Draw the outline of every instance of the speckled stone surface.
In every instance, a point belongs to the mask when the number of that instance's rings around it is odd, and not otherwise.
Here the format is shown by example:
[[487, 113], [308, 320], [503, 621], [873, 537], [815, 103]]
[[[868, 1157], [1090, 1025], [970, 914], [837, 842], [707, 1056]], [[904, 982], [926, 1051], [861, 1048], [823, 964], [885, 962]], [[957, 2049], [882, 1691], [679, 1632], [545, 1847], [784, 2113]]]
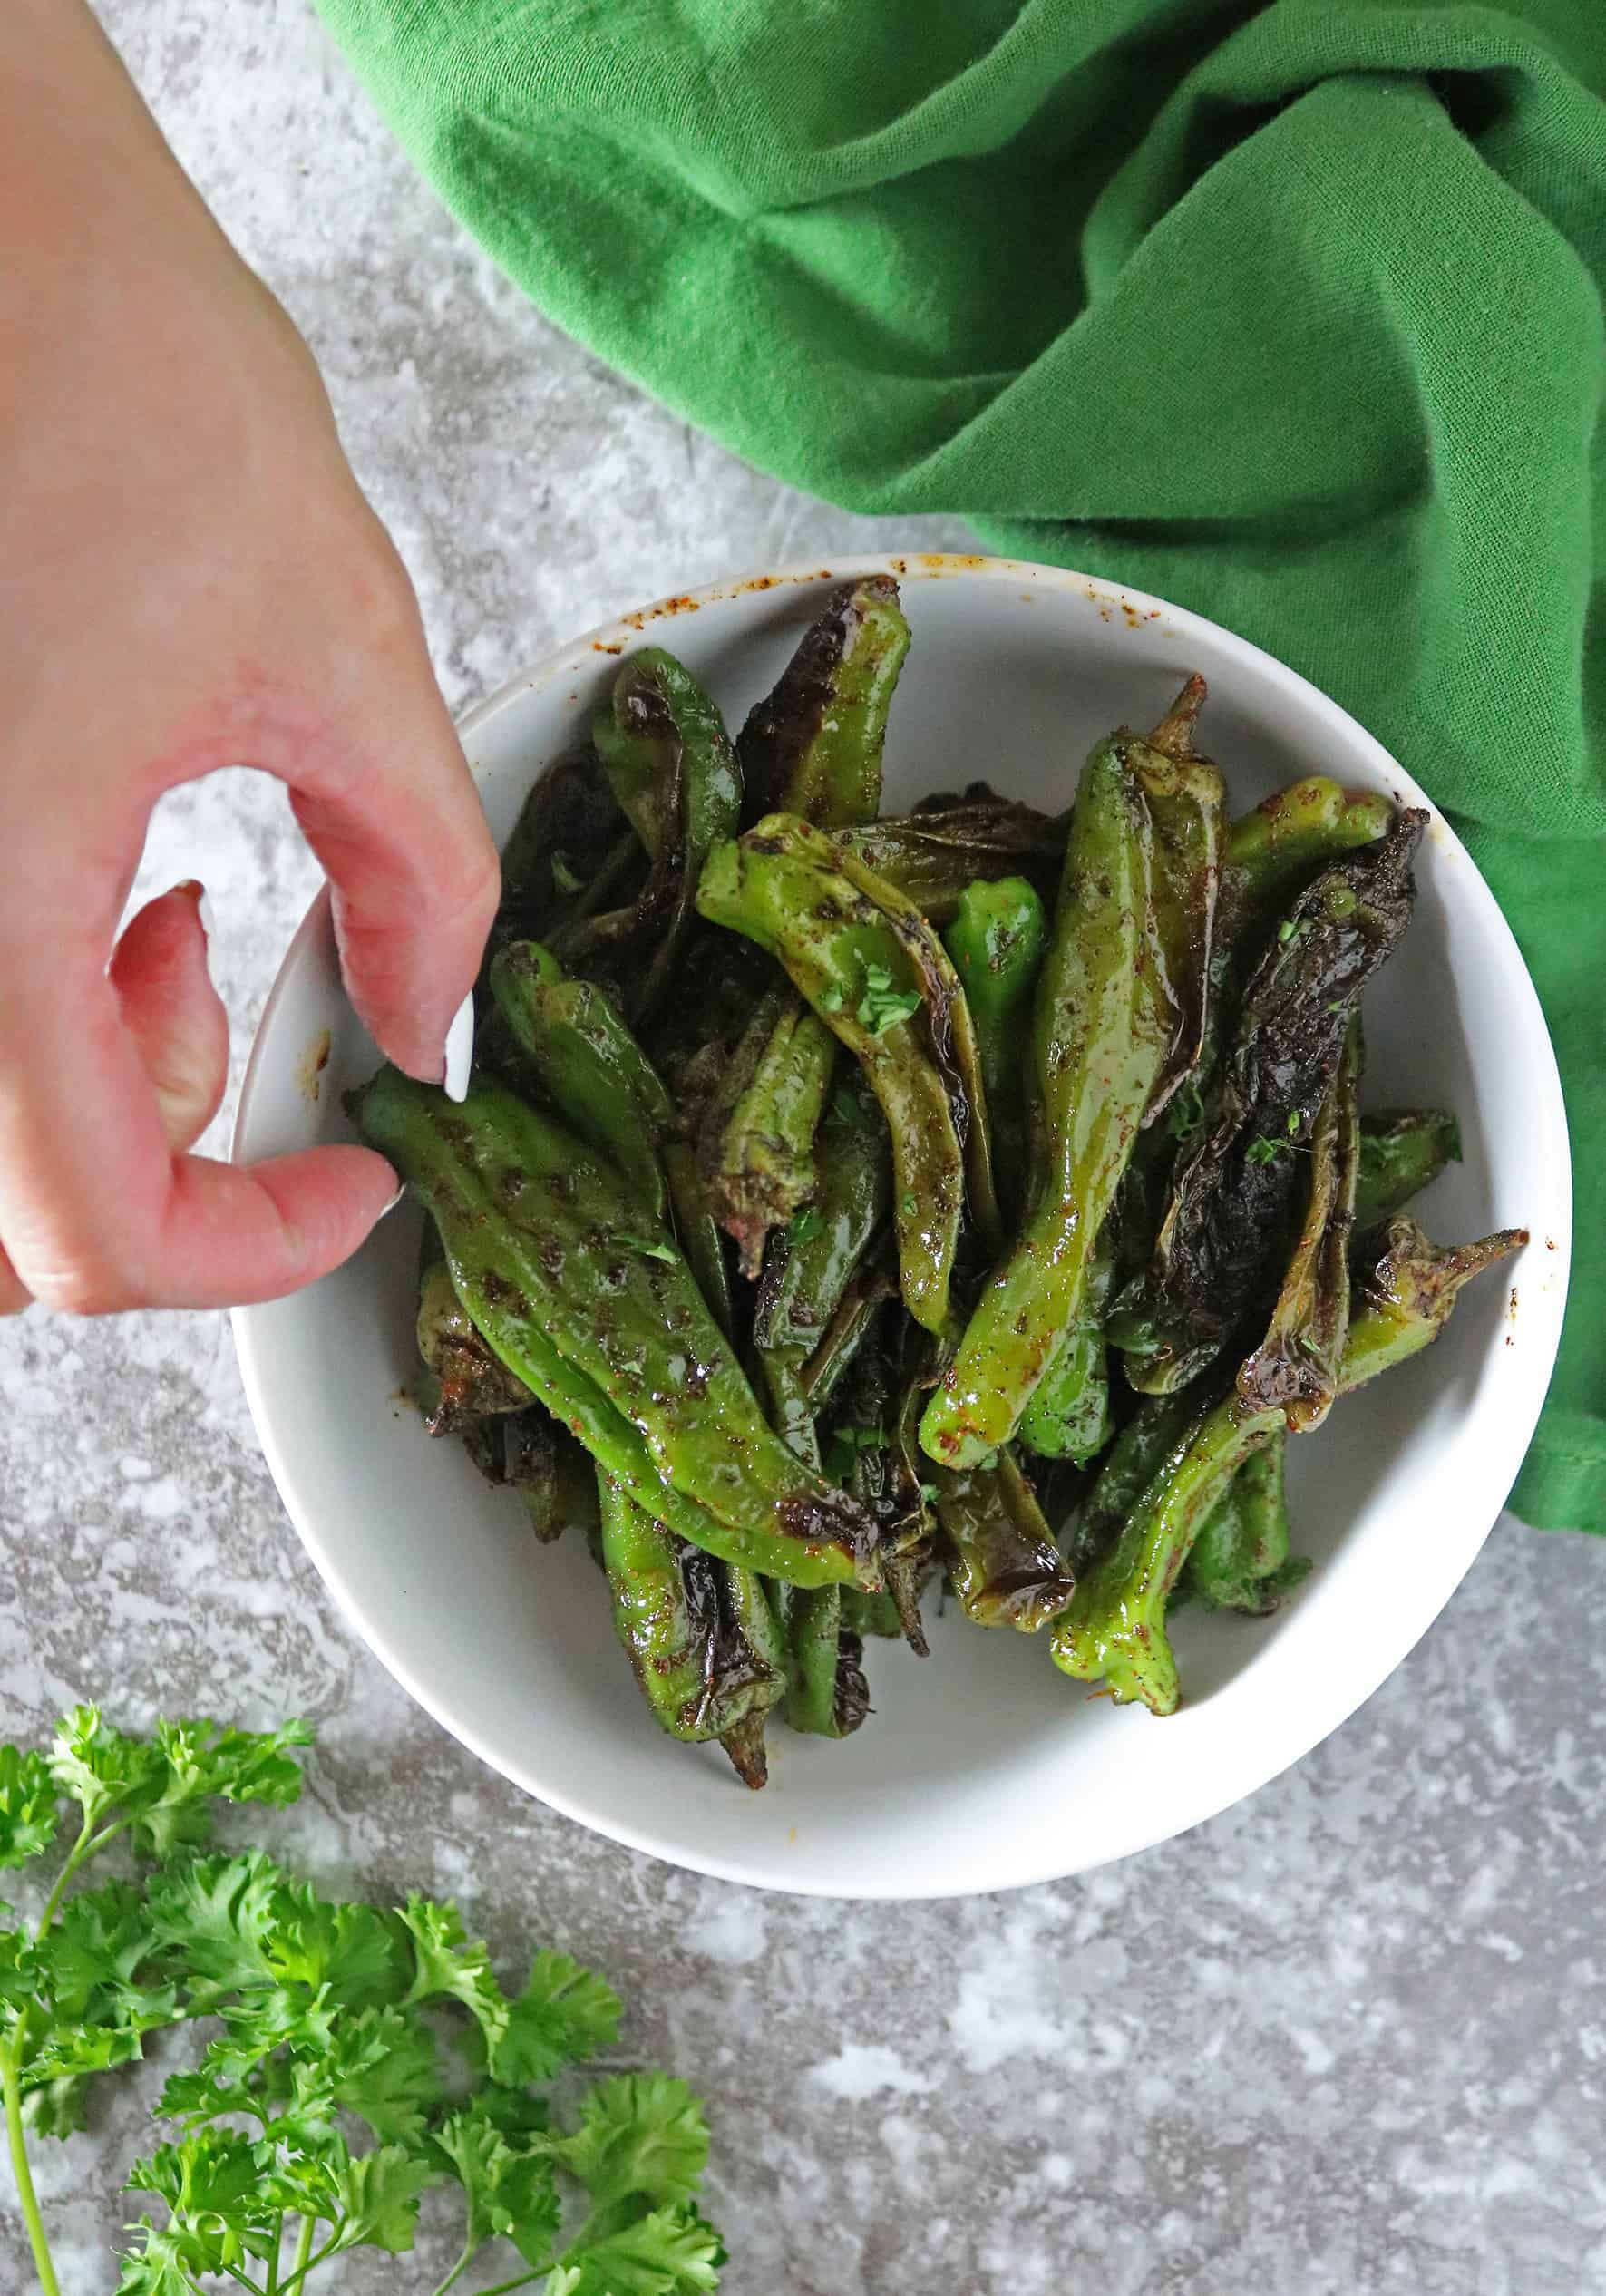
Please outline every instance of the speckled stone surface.
[[[684, 1875], [617, 1850], [523, 1799], [441, 1735], [350, 1638], [284, 1520], [248, 1421], [222, 1318], [172, 1316], [76, 1327], [32, 1316], [0, 1331], [0, 1729], [27, 1739], [64, 1703], [92, 1694], [130, 1716], [200, 1707], [253, 1721], [300, 1709], [323, 1733], [307, 1805], [286, 1832], [326, 1885], [452, 1892], [510, 1959], [540, 1937], [597, 1961], [628, 1996], [629, 2052], [685, 2073], [709, 2097], [717, 2132], [710, 2204], [731, 2244], [730, 2296], [1040, 2296], [1084, 2285], [1114, 2296], [1566, 2296], [1606, 2286], [1606, 2028], [1597, 1831], [1606, 1791], [1606, 1546], [1502, 1523], [1449, 1610], [1385, 1690], [1299, 1770], [1190, 1837], [1076, 1883], [930, 1908], [857, 1908], [765, 1896]], [[448, 696], [460, 704], [609, 610], [728, 571], [854, 546], [961, 541], [959, 528], [886, 529], [792, 495], [711, 447], [544, 325], [492, 270], [413, 177], [301, 0], [114, 0], [105, 15], [187, 165], [310, 337], [324, 364], [355, 464], [414, 569]], [[228, 774], [163, 810], [141, 890], [201, 874], [219, 916], [214, 962], [243, 1049], [284, 944], [316, 881], [275, 788]], [[141, 2117], [131, 2095], [43, 2165], [69, 2296], [97, 2296], [115, 2281], [108, 2247], [132, 2207], [115, 2190]], [[410, 2260], [350, 2268], [346, 2289], [427, 2291], [439, 2272]], [[0, 2201], [0, 2291], [33, 2287], [15, 2210]]]

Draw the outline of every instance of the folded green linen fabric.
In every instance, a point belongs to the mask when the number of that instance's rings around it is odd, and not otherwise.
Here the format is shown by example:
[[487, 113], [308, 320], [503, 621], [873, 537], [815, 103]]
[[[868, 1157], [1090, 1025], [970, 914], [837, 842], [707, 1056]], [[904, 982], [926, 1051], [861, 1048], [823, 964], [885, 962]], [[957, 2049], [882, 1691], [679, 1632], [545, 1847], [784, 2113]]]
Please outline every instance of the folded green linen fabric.
[[561, 326], [733, 449], [792, 482], [859, 511], [963, 513], [994, 546], [1152, 590], [1222, 621], [1299, 668], [1368, 725], [1451, 813], [1506, 910], [1540, 988], [1564, 1074], [1577, 1172], [1578, 1235], [1569, 1324], [1552, 1397], [1512, 1503], [1533, 1523], [1606, 1531], [1606, 0], [319, 0], [323, 12], [417, 163], [494, 257]]

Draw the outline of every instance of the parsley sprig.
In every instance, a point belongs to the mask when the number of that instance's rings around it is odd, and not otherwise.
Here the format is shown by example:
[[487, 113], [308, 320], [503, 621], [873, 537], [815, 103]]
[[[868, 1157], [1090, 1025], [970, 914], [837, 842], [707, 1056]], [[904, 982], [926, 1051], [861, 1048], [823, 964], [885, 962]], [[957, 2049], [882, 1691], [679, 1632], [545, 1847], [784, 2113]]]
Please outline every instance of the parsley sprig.
[[[177, 2134], [133, 2165], [127, 2185], [160, 2205], [133, 2224], [118, 2296], [195, 2296], [221, 2282], [268, 2296], [296, 2296], [322, 2266], [358, 2245], [397, 2255], [413, 2249], [422, 2194], [436, 2184], [458, 2187], [463, 2228], [461, 2254], [434, 2293], [456, 2287], [484, 2248], [502, 2241], [521, 2265], [479, 2296], [538, 2286], [540, 2296], [702, 2296], [716, 2289], [725, 2250], [694, 2204], [708, 2150], [701, 2106], [682, 2082], [662, 2074], [607, 2075], [585, 2091], [571, 2126], [560, 2123], [540, 2087], [615, 2041], [621, 2005], [605, 1981], [559, 1952], [538, 1952], [524, 1988], [510, 1997], [453, 1906], [414, 1895], [399, 1909], [326, 1900], [256, 1848], [229, 1854], [206, 1849], [217, 1801], [285, 1806], [299, 1796], [306, 1724], [255, 1734], [198, 1720], [158, 1723], [150, 1737], [127, 1737], [86, 1706], [65, 1717], [48, 1752], [0, 1746], [0, 1867], [23, 1867], [53, 1853], [65, 1807], [78, 1826], [34, 1925], [0, 1930], [0, 2076], [13, 2168], [44, 2296], [61, 2296], [29, 2164], [27, 2135], [79, 2131], [92, 2079], [141, 2058], [146, 2033], [203, 2019], [212, 2028], [196, 2067], [170, 2076], [155, 2109]], [[80, 1885], [84, 1869], [118, 1841], [132, 1850], [141, 1877]]]

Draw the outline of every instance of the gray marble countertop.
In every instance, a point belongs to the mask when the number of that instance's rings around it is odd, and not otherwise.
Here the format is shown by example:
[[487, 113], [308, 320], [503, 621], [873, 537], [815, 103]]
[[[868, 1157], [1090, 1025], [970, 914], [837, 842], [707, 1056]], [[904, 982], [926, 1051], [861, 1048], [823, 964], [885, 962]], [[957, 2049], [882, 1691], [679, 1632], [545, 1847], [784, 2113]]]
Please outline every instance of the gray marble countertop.
[[[520, 1796], [416, 1710], [339, 1620], [282, 1513], [248, 1420], [222, 1318], [177, 1315], [73, 1325], [31, 1314], [0, 1334], [0, 1729], [31, 1741], [65, 1703], [93, 1695], [129, 1717], [197, 1707], [254, 1722], [300, 1710], [322, 1733], [297, 1852], [327, 1886], [448, 1893], [510, 1956], [542, 1939], [599, 1963], [628, 1998], [630, 2049], [686, 2074], [709, 2098], [716, 2132], [709, 2204], [732, 2248], [728, 2296], [1041, 2296], [1082, 2283], [1110, 2296], [1562, 2296], [1606, 2285], [1606, 2167], [1599, 2147], [1606, 2049], [1596, 1837], [1606, 1789], [1601, 1547], [1503, 1522], [1449, 1609], [1383, 1692], [1299, 1768], [1194, 1834], [1091, 1878], [1001, 1898], [891, 1909], [791, 1901], [691, 1877], [616, 1849]], [[591, 360], [523, 305], [415, 180], [302, 0], [111, 0], [103, 12], [186, 165], [314, 343], [357, 470], [414, 571], [448, 696], [460, 705], [610, 610], [736, 569], [862, 546], [963, 544], [962, 529], [844, 518], [744, 468]], [[169, 803], [155, 823], [141, 891], [200, 874], [218, 911], [213, 964], [242, 1048], [315, 873], [275, 786], [228, 773]], [[133, 2208], [114, 2189], [141, 2121], [131, 2097], [43, 2164], [68, 2296], [111, 2290], [110, 2243]], [[10, 2193], [0, 2203], [0, 2287], [34, 2286]], [[425, 2289], [436, 2276], [408, 2261], [352, 2266], [345, 2288]]]

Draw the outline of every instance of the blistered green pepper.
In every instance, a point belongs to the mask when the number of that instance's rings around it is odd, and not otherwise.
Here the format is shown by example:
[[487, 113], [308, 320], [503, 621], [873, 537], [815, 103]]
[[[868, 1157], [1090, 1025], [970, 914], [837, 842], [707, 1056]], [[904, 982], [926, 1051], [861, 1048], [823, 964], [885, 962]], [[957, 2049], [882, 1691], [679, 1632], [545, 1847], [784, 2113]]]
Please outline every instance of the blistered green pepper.
[[514, 942], [499, 953], [491, 967], [491, 986], [498, 1011], [559, 1114], [614, 1164], [639, 1194], [653, 1221], [661, 1221], [671, 1210], [676, 1235], [710, 1310], [728, 1338], [733, 1327], [729, 1278], [714, 1217], [692, 1149], [678, 1134], [669, 1097], [659, 1077], [606, 991], [596, 983], [566, 978], [556, 958], [538, 943]]
[[955, 1112], [967, 1123], [973, 1207], [980, 1222], [996, 1221], [980, 1064], [960, 984], [935, 933], [910, 904], [801, 821], [778, 813], [711, 855], [698, 892], [703, 916], [744, 934], [780, 959], [798, 990], [860, 1062], [888, 1122], [894, 1165], [894, 1206], [902, 1292], [911, 1316], [933, 1332], [944, 1329], [965, 1190], [966, 1163]]
[[1309, 1560], [1290, 1557], [1285, 1484], [1287, 1431], [1275, 1429], [1268, 1444], [1245, 1460], [1197, 1536], [1178, 1585], [1193, 1591], [1208, 1606], [1262, 1617], [1276, 1610], [1286, 1593], [1309, 1572]]
[[1005, 1195], [1018, 1202], [1025, 1188], [1027, 1150], [1026, 1094], [1032, 1000], [1047, 939], [1047, 916], [1035, 887], [1018, 876], [994, 880], [974, 880], [961, 892], [953, 919], [945, 927], [942, 939], [966, 992], [978, 1040], [995, 1149]]
[[443, 1257], [424, 1269], [421, 1279], [415, 1335], [421, 1358], [437, 1384], [438, 1400], [430, 1420], [432, 1434], [455, 1433], [466, 1419], [521, 1411], [531, 1401], [530, 1389], [501, 1363], [486, 1345], [457, 1295]]
[[1035, 1632], [1058, 1614], [1070, 1599], [1074, 1588], [1046, 1523], [1012, 1454], [1006, 1451], [965, 1471], [935, 1471], [935, 1508], [949, 1552], [949, 1570], [955, 1593], [965, 1614], [978, 1625]]
[[1355, 1211], [1358, 1235], [1389, 1219], [1431, 1182], [1450, 1162], [1460, 1162], [1461, 1151], [1457, 1122], [1448, 1112], [1429, 1109], [1381, 1113], [1362, 1116], [1359, 1163]]
[[614, 1625], [649, 1707], [664, 1730], [685, 1742], [723, 1741], [735, 1733], [732, 1758], [750, 1786], [765, 1783], [761, 1740], [740, 1727], [775, 1706], [784, 1690], [784, 1655], [767, 1603], [751, 1573], [732, 1571], [648, 1516], [613, 1477], [599, 1475], [601, 1555], [612, 1599]]
[[696, 889], [706, 854], [716, 842], [735, 833], [741, 815], [741, 771], [715, 705], [684, 666], [662, 648], [646, 647], [626, 658], [618, 673], [608, 702], [593, 718], [593, 741], [615, 795], [652, 859], [652, 871], [635, 905], [613, 919], [594, 919], [589, 946], [612, 950], [610, 964], [634, 1020], [655, 1010], [668, 986], [693, 919]]
[[[1381, 838], [1393, 823], [1395, 809], [1387, 798], [1369, 793], [1352, 793], [1325, 776], [1310, 776], [1280, 789], [1248, 813], [1231, 822], [1226, 832], [1219, 917], [1224, 939], [1242, 937], [1252, 943], [1272, 925], [1315, 872], [1344, 853]], [[1247, 955], [1251, 963], [1259, 949], [1251, 947]]]
[[674, 1243], [648, 1222], [621, 1181], [574, 1133], [493, 1084], [474, 1085], [462, 1104], [386, 1068], [351, 1103], [365, 1137], [390, 1158], [434, 1218], [459, 1295], [497, 1354], [578, 1436], [640, 1506], [721, 1559], [807, 1585], [857, 1578], [873, 1584], [873, 1527], [849, 1498], [804, 1469], [772, 1431]]
[[1068, 827], [1068, 816], [1049, 816], [1026, 805], [987, 795], [923, 808], [909, 815], [884, 817], [837, 833], [837, 842], [912, 901], [931, 922], [944, 927], [957, 915], [965, 889], [979, 880], [1025, 878], [1043, 900], [1051, 901], [1057, 886]]
[[708, 1197], [715, 1216], [739, 1247], [743, 1273], [756, 1279], [766, 1240], [815, 1190], [818, 1177], [813, 1151], [814, 1137], [829, 1092], [838, 1046], [829, 1029], [793, 992], [783, 987], [763, 999], [732, 1065], [731, 1076], [710, 1104], [704, 1128], [703, 1160]]
[[810, 628], [778, 684], [750, 713], [737, 742], [750, 820], [781, 810], [827, 829], [874, 819], [880, 809], [882, 757], [889, 711], [910, 638], [896, 584], [889, 576], [871, 575], [840, 590]]
[[1349, 1316], [1349, 1257], [1359, 1156], [1358, 1089], [1362, 1061], [1359, 1017], [1352, 1020], [1335, 1076], [1312, 1122], [1304, 1165], [1306, 1199], [1300, 1228], [1264, 1338], [1236, 1374], [1238, 1392], [1246, 1407], [1281, 1406], [1290, 1433], [1310, 1432], [1323, 1422], [1334, 1400]]
[[[1179, 1699], [1176, 1667], [1165, 1630], [1164, 1607], [1197, 1533], [1245, 1460], [1270, 1443], [1284, 1421], [1280, 1406], [1248, 1411], [1234, 1388], [1212, 1408], [1192, 1416], [1131, 1512], [1115, 1544], [1081, 1581], [1053, 1636], [1053, 1656], [1064, 1672], [1083, 1679], [1107, 1679], [1117, 1702], [1140, 1700], [1159, 1715], [1173, 1712]], [[1424, 1348], [1438, 1335], [1465, 1282], [1527, 1241], [1525, 1231], [1507, 1231], [1446, 1251], [1434, 1245], [1409, 1220], [1398, 1219], [1388, 1231], [1387, 1248], [1363, 1289], [1361, 1308], [1350, 1325], [1340, 1371], [1339, 1392], [1344, 1395]]]
[[1141, 779], [1129, 762], [1127, 736], [1116, 735], [1095, 746], [1078, 784], [1056, 921], [1037, 990], [1032, 1036], [1037, 1176], [1032, 1210], [1015, 1244], [989, 1277], [956, 1354], [923, 1415], [920, 1443], [932, 1460], [956, 1467], [968, 1466], [1012, 1438], [1057, 1348], [1081, 1313], [1093, 1252], [1178, 1025], [1150, 933], [1154, 841]]
[[890, 1143], [879, 1106], [855, 1083], [839, 1084], [821, 1126], [818, 1187], [809, 1205], [772, 1244], [754, 1307], [754, 1339], [762, 1348], [807, 1357], [819, 1344], [870, 1244], [889, 1217], [892, 1181]]
[[1114, 1430], [1107, 1348], [1103, 1320], [1117, 1262], [1107, 1221], [1090, 1269], [1081, 1313], [1057, 1349], [1046, 1376], [1030, 1400], [1020, 1424], [1021, 1441], [1038, 1454], [1085, 1464], [1104, 1449]]

